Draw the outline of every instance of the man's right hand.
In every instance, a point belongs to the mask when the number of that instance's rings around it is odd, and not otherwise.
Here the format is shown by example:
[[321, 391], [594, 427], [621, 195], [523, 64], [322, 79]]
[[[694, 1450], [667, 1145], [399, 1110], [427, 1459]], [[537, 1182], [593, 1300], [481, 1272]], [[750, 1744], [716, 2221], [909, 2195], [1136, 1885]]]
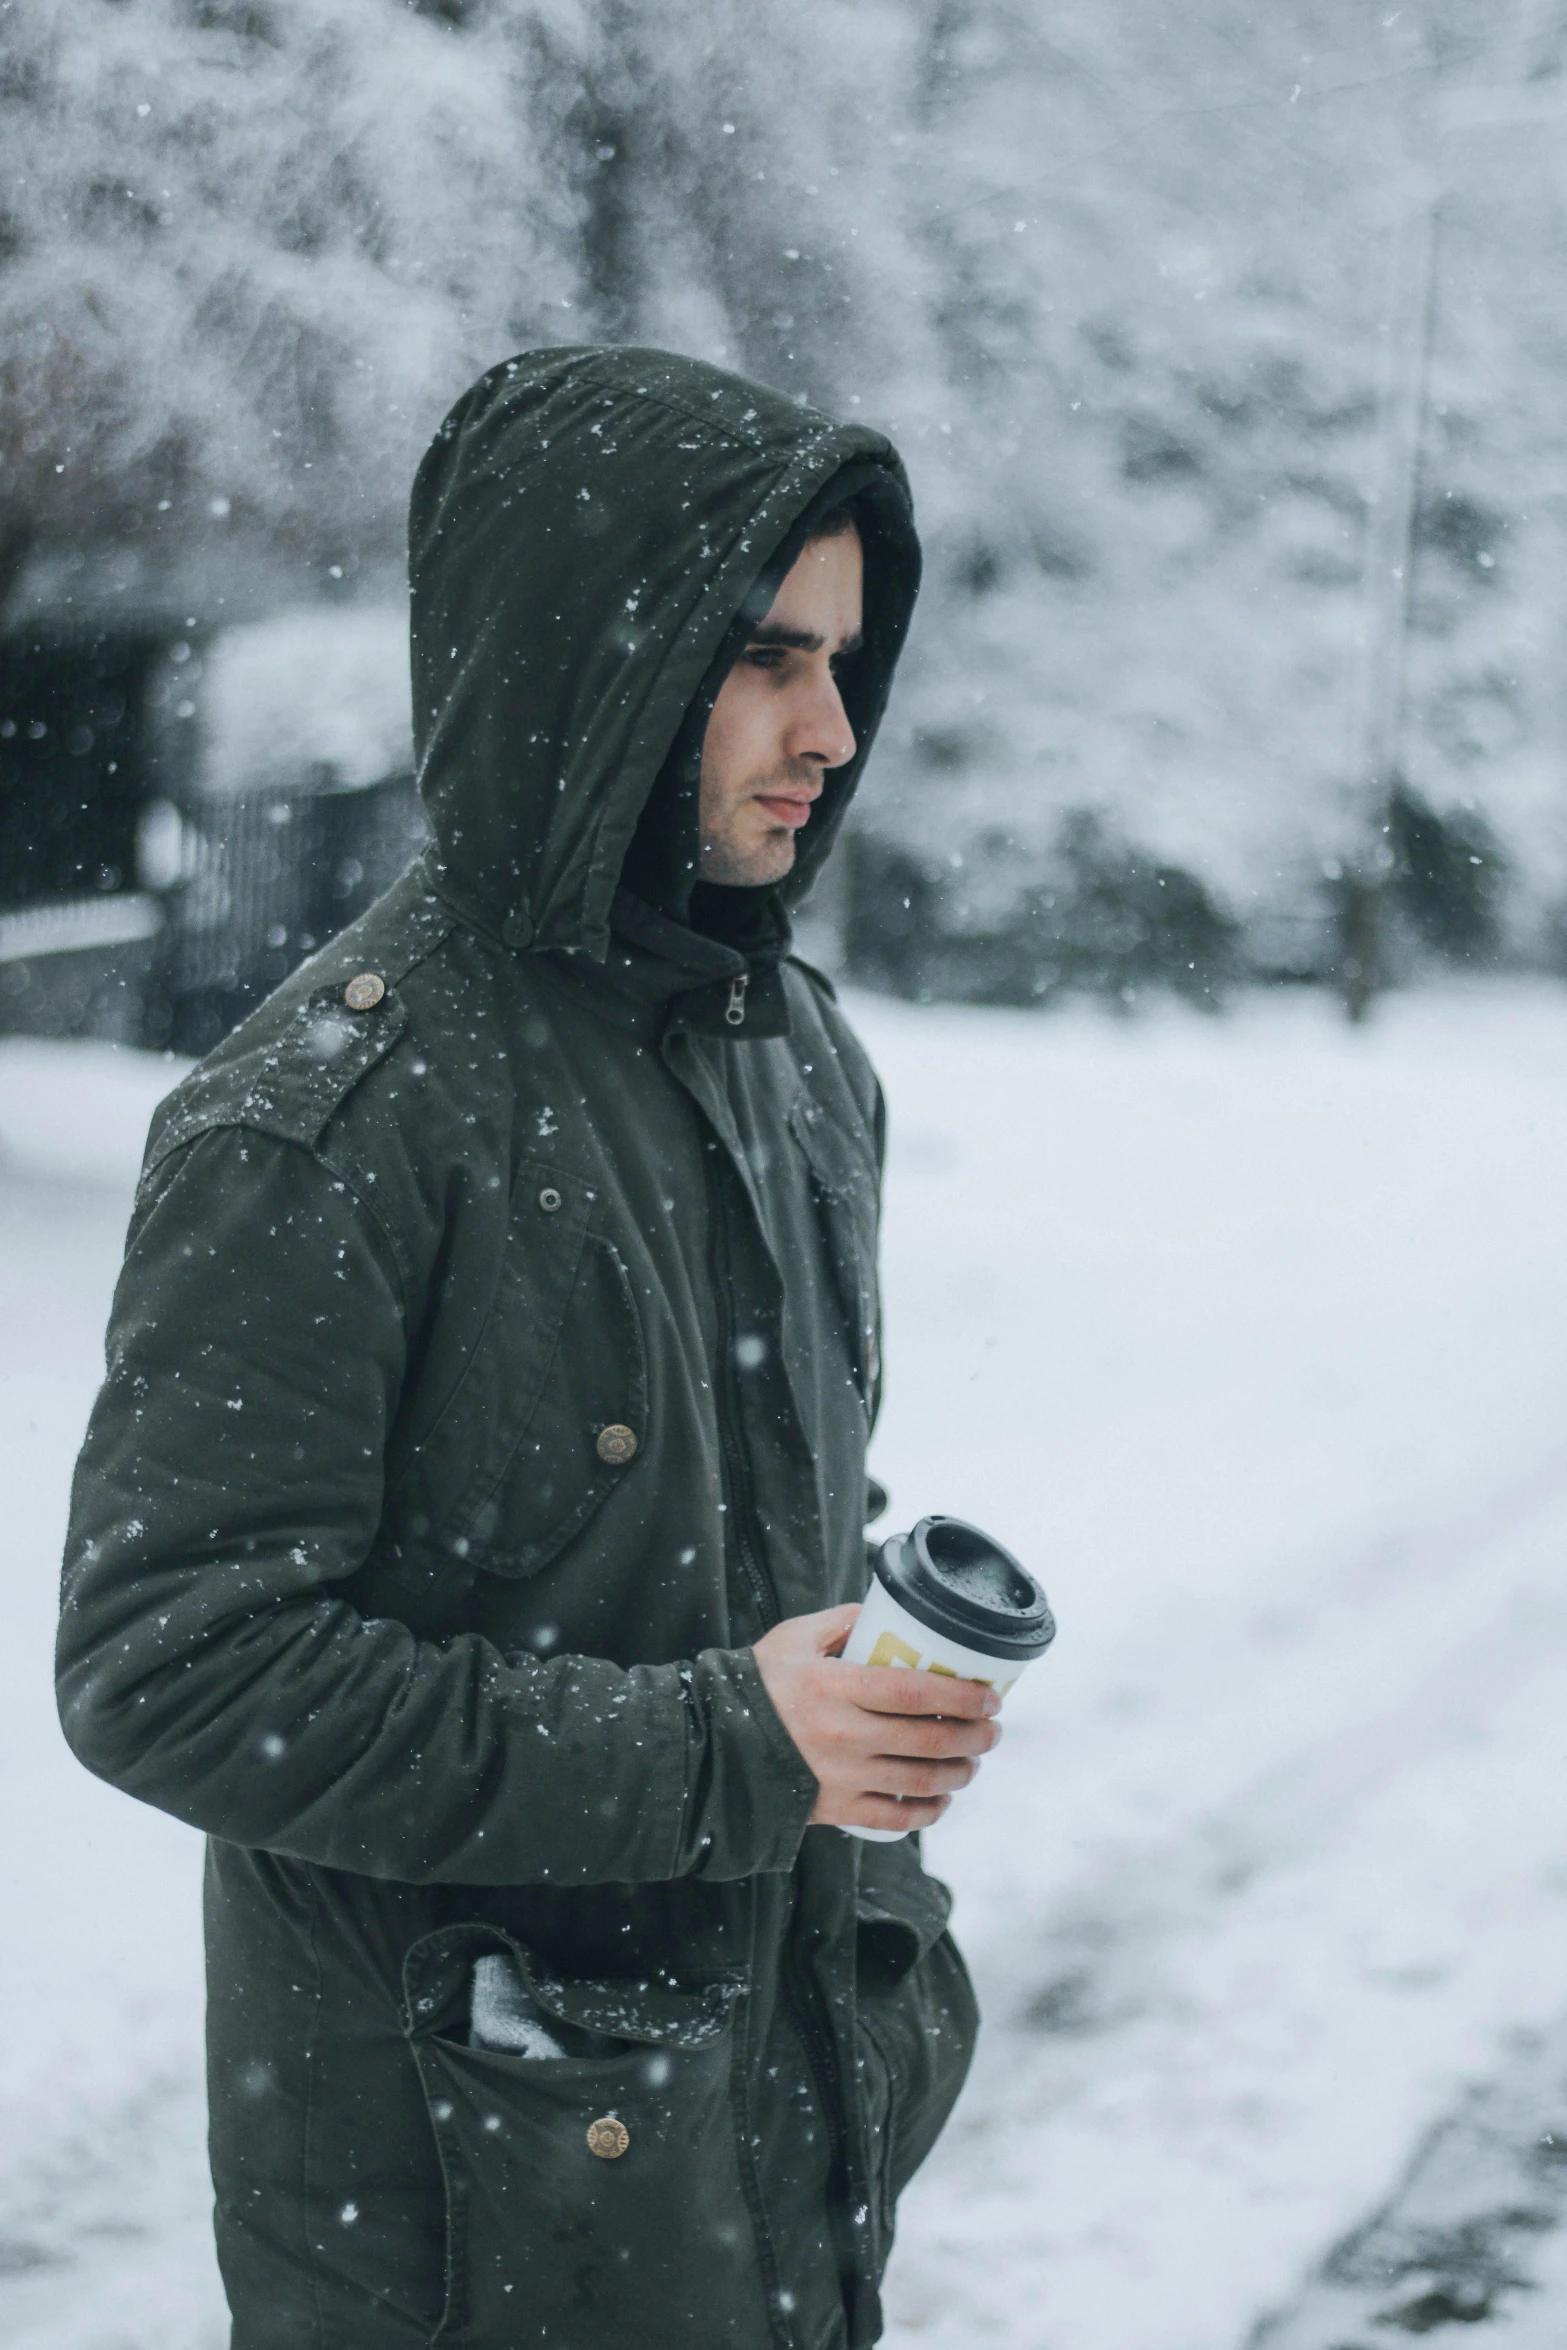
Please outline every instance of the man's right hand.
[[753, 1653], [768, 1696], [819, 1785], [810, 1823], [904, 1831], [930, 1826], [976, 1774], [979, 1759], [1000, 1741], [999, 1696], [985, 1684], [899, 1668], [844, 1663], [840, 1655], [860, 1610], [853, 1604], [786, 1620], [755, 1643]]

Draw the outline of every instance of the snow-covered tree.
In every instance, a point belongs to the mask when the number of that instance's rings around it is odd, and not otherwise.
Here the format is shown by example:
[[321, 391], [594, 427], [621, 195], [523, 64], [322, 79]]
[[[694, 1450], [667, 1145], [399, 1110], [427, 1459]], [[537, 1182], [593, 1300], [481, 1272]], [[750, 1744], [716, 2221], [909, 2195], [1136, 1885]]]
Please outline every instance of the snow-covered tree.
[[523, 70], [527, 45], [548, 31], [533, 14], [503, 36], [371, 0], [16, 0], [4, 12], [0, 147], [5, 157], [5, 259], [0, 274], [0, 506], [11, 547], [39, 534], [250, 535], [325, 559], [383, 545], [430, 410], [502, 342], [538, 337], [574, 290], [572, 202], [553, 157], [560, 128], [548, 79]]
[[[1369, 15], [1352, 0], [1203, 0], [1175, 14], [1120, 0], [455, 0], [0, 0], [0, 587], [57, 545], [110, 543], [293, 568], [290, 597], [391, 573], [411, 467], [445, 404], [481, 366], [534, 341], [666, 341], [892, 427], [909, 453], [932, 561], [895, 733], [878, 757], [862, 866], [894, 922], [955, 940], [946, 985], [977, 940], [1014, 993], [1066, 974], [1219, 966], [1237, 947], [1261, 963], [1319, 956], [1353, 876], [1388, 877], [1428, 938], [1475, 949], [1492, 933], [1538, 954], [1567, 895], [1567, 817], [1556, 650], [1567, 621], [1557, 402], [1565, 144], [1549, 125], [1563, 83], [1560, 0], [1484, 13], [1444, 0]], [[1385, 637], [1388, 497], [1400, 477], [1415, 488], [1397, 774], [1376, 769], [1370, 668]], [[1436, 205], [1432, 297], [1409, 318], [1390, 267], [1399, 219]], [[1403, 477], [1386, 456], [1410, 334], [1422, 335], [1418, 426]], [[1462, 115], [1487, 90], [1507, 100], [1491, 128]]]
[[[1543, 643], [1559, 630], [1562, 518], [1549, 487], [1563, 189], [1547, 130], [1497, 129], [1517, 175], [1504, 225], [1498, 161], [1454, 127], [1466, 88], [1549, 107], [1559, 44], [1554, 8], [1535, 8], [1522, 48], [1507, 20], [1433, 5], [1381, 19], [1333, 0], [1263, 12], [1218, 0], [1175, 17], [1132, 7], [1032, 7], [1009, 0], [930, 0], [911, 224], [934, 276], [958, 485], [942, 516], [902, 773], [882, 768], [876, 834], [939, 881], [944, 920], [961, 938], [1003, 931], [1031, 892], [1041, 984], [1053, 971], [1047, 933], [1130, 859], [1151, 899], [1179, 873], [1200, 878], [1218, 917], [1241, 921], [1265, 961], [1329, 952], [1335, 903], [1350, 867], [1390, 857], [1399, 896], [1442, 933], [1433, 887], [1469, 894], [1472, 944], [1496, 895], [1491, 840], [1512, 857], [1514, 943], [1537, 946], [1550, 903], [1567, 898], [1567, 800]], [[1419, 438], [1408, 683], [1398, 746], [1406, 791], [1369, 766], [1367, 665], [1377, 658], [1378, 500], [1386, 498], [1397, 340], [1427, 323], [1401, 320], [1392, 271], [1401, 214], [1439, 201], [1431, 367]], [[1479, 234], [1489, 274], [1464, 261]]]
[[835, 391], [854, 370], [878, 389], [898, 370], [895, 344], [872, 315], [873, 241], [837, 230], [881, 134], [875, 88], [897, 91], [896, 48], [907, 32], [894, 8], [785, 9], [773, 0], [725, 0], [700, 11], [534, 0], [410, 7], [401, 0], [3, 0], [0, 64], [0, 537], [14, 566], [38, 535], [156, 532], [167, 541], [248, 533], [326, 562], [395, 546], [411, 466], [443, 407], [482, 366], [527, 343], [656, 336], [737, 360], [799, 390]]

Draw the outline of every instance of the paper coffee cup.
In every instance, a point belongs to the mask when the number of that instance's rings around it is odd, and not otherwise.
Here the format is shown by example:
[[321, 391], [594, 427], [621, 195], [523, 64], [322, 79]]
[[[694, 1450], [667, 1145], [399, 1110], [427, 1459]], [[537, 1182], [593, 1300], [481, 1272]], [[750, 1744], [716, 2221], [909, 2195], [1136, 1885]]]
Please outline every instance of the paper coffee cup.
[[[1012, 1555], [975, 1526], [949, 1517], [926, 1517], [907, 1535], [889, 1539], [876, 1558], [870, 1588], [843, 1656], [845, 1661], [875, 1666], [894, 1665], [953, 1678], [982, 1681], [1003, 1696], [1055, 1638], [1055, 1623], [1042, 1587]], [[845, 1832], [869, 1841], [894, 1841], [909, 1831], [852, 1827]]]

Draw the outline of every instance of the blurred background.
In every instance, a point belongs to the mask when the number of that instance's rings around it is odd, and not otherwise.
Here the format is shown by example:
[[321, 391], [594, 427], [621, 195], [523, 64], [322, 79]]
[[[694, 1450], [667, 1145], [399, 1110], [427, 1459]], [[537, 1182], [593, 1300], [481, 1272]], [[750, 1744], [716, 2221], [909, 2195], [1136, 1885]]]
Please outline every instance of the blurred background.
[[0, 239], [0, 1020], [15, 1030], [85, 1026], [196, 1051], [393, 874], [416, 839], [403, 659], [403, 516], [410, 471], [441, 413], [478, 370], [521, 345], [582, 339], [671, 343], [892, 430], [908, 453], [932, 560], [917, 639], [857, 826], [817, 910], [826, 953], [878, 989], [1009, 1004], [1168, 987], [1208, 1003], [1246, 979], [1309, 981], [1357, 994], [1441, 966], [1567, 969], [1567, 516], [1561, 435], [1567, 20], [1551, 0], [1419, 0], [1419, 6], [1018, 5], [982, 0], [716, 0], [696, 12], [562, 0], [35, 0], [6, 12], [0, 139], [8, 159]]
[[932, 1837], [990, 2025], [955, 2126], [908, 2199], [888, 2294], [896, 2350], [1360, 2350], [1426, 2332], [1523, 2350], [1567, 2344], [1567, 1578], [1567, 426], [1567, 0], [1187, 0], [704, 0], [9, 0], [0, 6], [0, 1480], [7, 1522], [0, 1604], [0, 2335], [19, 2350], [215, 2350], [225, 2338], [201, 2165], [199, 1840], [86, 1779], [54, 1728], [47, 1659], [66, 1499], [148, 1114], [185, 1066], [400, 871], [423, 837], [410, 753], [402, 520], [412, 468], [447, 405], [485, 365], [537, 342], [672, 344], [890, 430], [908, 458], [930, 563], [915, 636], [860, 804], [804, 921], [806, 952], [836, 973], [887, 1082], [889, 1399], [876, 1450], [897, 1525], [939, 1508], [986, 1522], [1044, 1574], [1063, 1628], [991, 1767]]

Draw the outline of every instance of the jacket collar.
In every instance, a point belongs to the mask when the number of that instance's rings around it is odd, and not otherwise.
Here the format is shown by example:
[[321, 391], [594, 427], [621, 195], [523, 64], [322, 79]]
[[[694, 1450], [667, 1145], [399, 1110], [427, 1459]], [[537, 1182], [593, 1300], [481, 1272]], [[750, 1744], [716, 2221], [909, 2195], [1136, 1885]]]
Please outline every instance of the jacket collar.
[[786, 915], [770, 908], [760, 925], [747, 922], [739, 926], [749, 933], [746, 949], [682, 925], [621, 888], [613, 898], [611, 950], [601, 965], [580, 954], [550, 954], [547, 962], [600, 1012], [648, 1042], [677, 1031], [714, 1036], [738, 1043], [787, 1034], [790, 1023], [780, 967], [790, 937]]

